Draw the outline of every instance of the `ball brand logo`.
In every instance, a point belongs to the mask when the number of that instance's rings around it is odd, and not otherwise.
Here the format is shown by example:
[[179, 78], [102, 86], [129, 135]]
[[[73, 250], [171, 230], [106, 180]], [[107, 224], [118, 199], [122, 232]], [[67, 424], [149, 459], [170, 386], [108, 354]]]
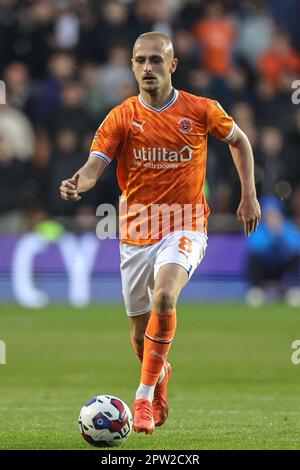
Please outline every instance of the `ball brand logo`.
[[149, 148], [143, 147], [139, 149], [133, 149], [134, 156], [135, 160], [139, 160], [151, 162], [186, 162], [192, 160], [193, 151], [187, 144], [178, 152], [164, 148], [148, 147]]
[[178, 123], [178, 125], [179, 131], [185, 134], [190, 133], [192, 130], [192, 122], [191, 120], [187, 118], [182, 118]]

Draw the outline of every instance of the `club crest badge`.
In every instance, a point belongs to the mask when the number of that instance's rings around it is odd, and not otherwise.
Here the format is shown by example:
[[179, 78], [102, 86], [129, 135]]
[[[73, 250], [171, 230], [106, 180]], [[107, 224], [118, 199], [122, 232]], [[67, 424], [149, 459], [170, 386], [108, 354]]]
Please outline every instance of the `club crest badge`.
[[182, 118], [178, 123], [178, 125], [179, 131], [185, 134], [189, 133], [191, 132], [193, 128], [193, 124], [191, 120], [187, 118]]

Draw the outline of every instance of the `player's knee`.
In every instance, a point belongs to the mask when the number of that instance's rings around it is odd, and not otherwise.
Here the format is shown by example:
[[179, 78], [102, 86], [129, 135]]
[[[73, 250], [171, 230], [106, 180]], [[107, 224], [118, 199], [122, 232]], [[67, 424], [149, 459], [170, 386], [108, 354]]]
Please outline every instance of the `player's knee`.
[[161, 289], [156, 293], [155, 294], [153, 300], [153, 306], [155, 310], [159, 313], [167, 313], [175, 309], [176, 306], [177, 296], [171, 292], [165, 289]]

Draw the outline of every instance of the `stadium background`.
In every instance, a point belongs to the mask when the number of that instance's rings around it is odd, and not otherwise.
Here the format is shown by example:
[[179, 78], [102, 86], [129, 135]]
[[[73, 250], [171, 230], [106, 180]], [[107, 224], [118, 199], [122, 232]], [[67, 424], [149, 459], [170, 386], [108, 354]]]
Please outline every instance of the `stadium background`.
[[[7, 344], [7, 364], [0, 367], [2, 377], [0, 409], [7, 429], [0, 428], [1, 448], [84, 448], [73, 424], [78, 407], [91, 395], [104, 392], [119, 395], [130, 403], [139, 374], [130, 347], [121, 295], [117, 240], [98, 240], [95, 233], [97, 206], [102, 203], [118, 204], [119, 191], [116, 182], [114, 164], [110, 165], [97, 187], [75, 204], [61, 201], [58, 190], [61, 180], [72, 175], [86, 159], [94, 132], [109, 110], [138, 91], [130, 67], [131, 48], [136, 37], [145, 31], [158, 30], [172, 36], [179, 65], [174, 78], [175, 88], [217, 99], [247, 134], [254, 149], [258, 197], [274, 195], [282, 200], [286, 215], [300, 228], [300, 106], [292, 102], [293, 82], [300, 79], [300, 4], [297, 0], [214, 1], [196, 0], [82, 0], [32, 1], [0, 0], [0, 69], [1, 89], [0, 126], [0, 337]], [[252, 311], [242, 303], [229, 303], [243, 300], [248, 285], [246, 276], [247, 242], [235, 214], [240, 195], [240, 186], [228, 148], [210, 137], [206, 192], [212, 212], [209, 226], [210, 238], [206, 258], [183, 293], [177, 343], [171, 356], [177, 367], [171, 399], [177, 414], [150, 444], [137, 435], [127, 448], [215, 448], [299, 448], [299, 405], [297, 399], [300, 371], [290, 363], [291, 344], [299, 335], [299, 312], [281, 304], [274, 304]], [[17, 410], [22, 410], [24, 419], [15, 440], [15, 426], [20, 426]], [[124, 369], [131, 371], [125, 384], [122, 378]]]

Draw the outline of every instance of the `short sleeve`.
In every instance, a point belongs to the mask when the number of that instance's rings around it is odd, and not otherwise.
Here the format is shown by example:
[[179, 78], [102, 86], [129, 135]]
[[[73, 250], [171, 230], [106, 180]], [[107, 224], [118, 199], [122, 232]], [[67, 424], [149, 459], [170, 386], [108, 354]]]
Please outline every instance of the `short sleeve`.
[[232, 117], [228, 115], [222, 107], [217, 101], [208, 99], [207, 118], [207, 131], [215, 137], [219, 139], [229, 143], [232, 138], [235, 134], [237, 130], [237, 127]]
[[121, 113], [119, 105], [111, 111], [106, 117], [100, 125], [96, 132], [91, 145], [90, 152], [89, 156], [101, 158], [108, 165], [115, 158], [121, 140], [122, 134], [122, 118]]

